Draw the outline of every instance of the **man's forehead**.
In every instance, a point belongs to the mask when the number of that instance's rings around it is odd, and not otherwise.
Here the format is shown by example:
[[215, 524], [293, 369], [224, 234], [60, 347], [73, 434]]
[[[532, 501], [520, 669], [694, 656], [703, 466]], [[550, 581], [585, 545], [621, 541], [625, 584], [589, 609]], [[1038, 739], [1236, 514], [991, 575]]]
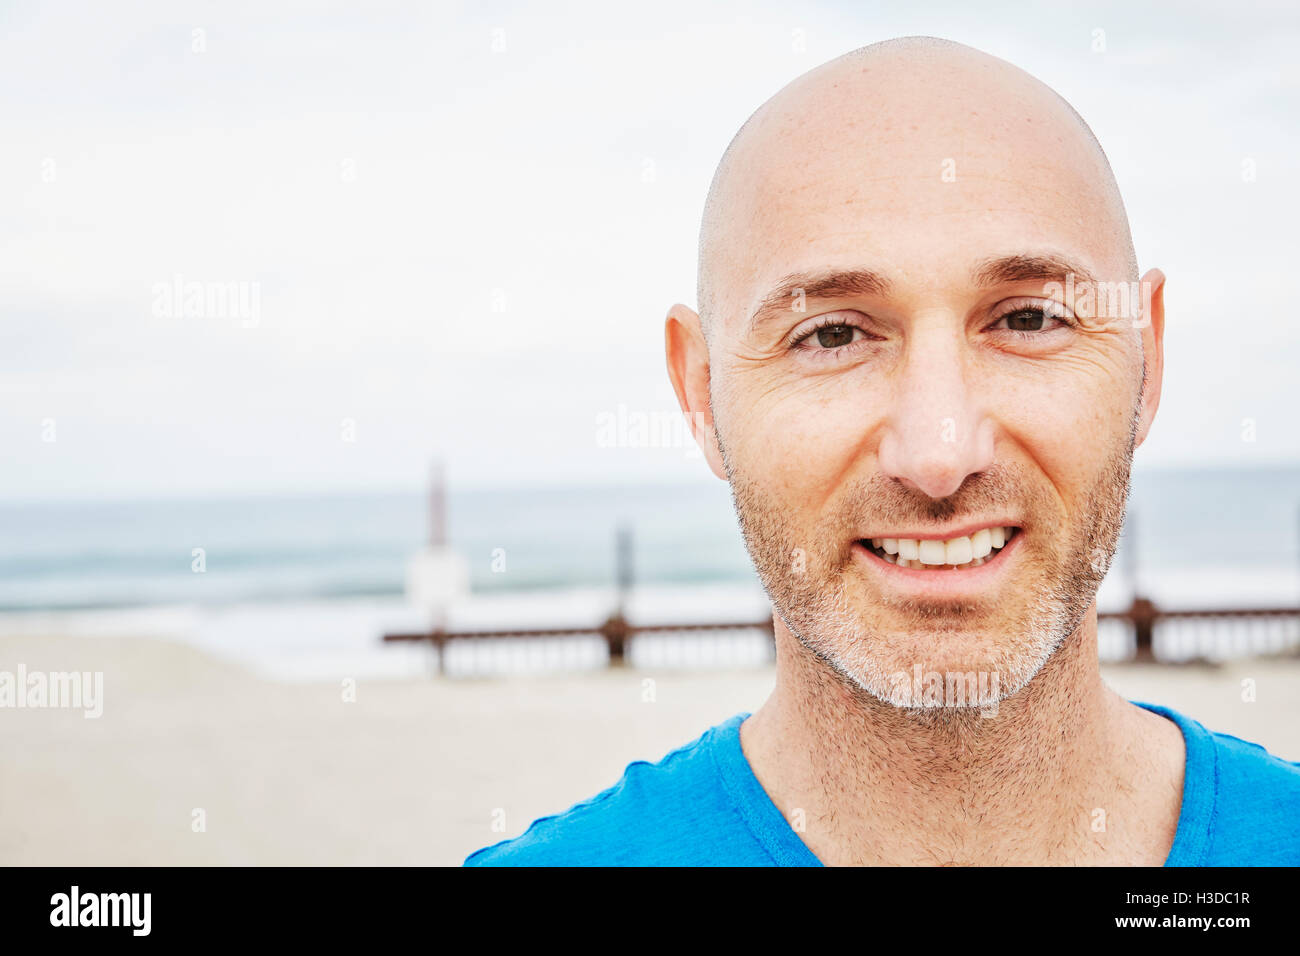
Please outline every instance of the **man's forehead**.
[[1069, 258], [1106, 258], [1102, 248], [1114, 232], [1097, 212], [1106, 200], [1086, 169], [1074, 163], [1049, 164], [1034, 159], [1025, 143], [1011, 155], [1000, 146], [947, 150], [944, 141], [928, 143], [906, 134], [889, 142], [878, 141], [860, 150], [826, 149], [818, 159], [790, 164], [785, 169], [755, 176], [755, 186], [743, 201], [753, 208], [732, 221], [748, 223], [743, 233], [728, 236], [729, 260], [739, 268], [732, 277], [751, 296], [801, 261], [854, 263], [897, 284], [905, 279], [949, 283], [976, 276], [986, 259], [1044, 249]]

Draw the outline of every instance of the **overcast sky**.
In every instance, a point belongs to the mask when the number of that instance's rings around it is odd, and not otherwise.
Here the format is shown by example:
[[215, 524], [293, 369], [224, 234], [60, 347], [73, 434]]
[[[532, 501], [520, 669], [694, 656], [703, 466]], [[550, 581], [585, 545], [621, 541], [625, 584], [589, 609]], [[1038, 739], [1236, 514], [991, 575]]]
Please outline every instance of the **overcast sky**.
[[[3, 4], [0, 9], [0, 499], [420, 488], [431, 456], [444, 455], [456, 485], [705, 480], [706, 465], [690, 448], [604, 447], [600, 423], [676, 414], [662, 356], [662, 319], [674, 300], [694, 304], [696, 243], [703, 200], [720, 153], [749, 113], [794, 77], [850, 49], [895, 35], [930, 34], [962, 41], [1024, 67], [1063, 94], [1091, 124], [1110, 157], [1129, 211], [1141, 269], [1159, 265], [1168, 274], [1166, 380], [1161, 409], [1140, 464], [1247, 464], [1300, 461], [1300, 329], [1294, 296], [1300, 180], [1299, 18], [1294, 3], [1137, 5], [964, 4], [762, 3], [545, 4], [183, 2]], [[169, 293], [176, 286], [237, 292], [216, 314], [195, 314]]]

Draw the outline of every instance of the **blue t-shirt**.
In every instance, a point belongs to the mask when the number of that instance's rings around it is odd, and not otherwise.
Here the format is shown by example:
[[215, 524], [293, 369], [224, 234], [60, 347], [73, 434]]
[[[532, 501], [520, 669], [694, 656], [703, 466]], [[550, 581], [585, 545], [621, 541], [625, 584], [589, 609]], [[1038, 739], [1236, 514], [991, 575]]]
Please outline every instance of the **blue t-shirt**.
[[[643, 761], [631, 762], [619, 783], [558, 815], [539, 818], [521, 836], [480, 849], [465, 859], [466, 866], [822, 866], [766, 794], [741, 750], [739, 727], [748, 714], [741, 712], [653, 764]], [[1300, 865], [1300, 763], [1282, 761], [1259, 745], [1225, 734], [1208, 732], [1200, 723], [1162, 706], [1133, 702], [1178, 724], [1186, 742], [1186, 765], [1180, 817], [1166, 866]]]

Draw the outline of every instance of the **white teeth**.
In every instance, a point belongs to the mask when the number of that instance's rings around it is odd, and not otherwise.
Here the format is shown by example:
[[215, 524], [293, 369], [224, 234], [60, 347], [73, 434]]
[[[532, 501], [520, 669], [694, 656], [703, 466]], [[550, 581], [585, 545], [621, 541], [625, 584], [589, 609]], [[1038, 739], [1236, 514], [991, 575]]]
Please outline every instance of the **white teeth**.
[[961, 565], [970, 562], [973, 558], [972, 542], [969, 536], [946, 540], [944, 547], [945, 559], [944, 563], [952, 565]]
[[984, 528], [971, 535], [942, 541], [933, 539], [883, 538], [870, 538], [871, 545], [882, 552], [885, 559], [901, 567], [978, 567], [987, 562], [995, 551], [1005, 546], [1015, 529], [1007, 527]]
[[928, 539], [923, 539], [918, 542], [919, 558], [922, 564], [931, 565], [942, 565], [946, 563], [945, 546], [943, 541]]

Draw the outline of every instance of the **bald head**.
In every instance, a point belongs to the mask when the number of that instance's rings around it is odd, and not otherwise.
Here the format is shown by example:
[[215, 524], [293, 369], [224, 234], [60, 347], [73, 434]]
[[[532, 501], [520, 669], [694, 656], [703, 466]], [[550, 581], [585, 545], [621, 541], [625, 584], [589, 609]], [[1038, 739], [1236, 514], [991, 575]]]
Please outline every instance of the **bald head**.
[[[873, 44], [848, 53], [798, 77], [756, 110], [733, 138], [717, 169], [706, 202], [700, 234], [697, 293], [700, 319], [709, 338], [718, 319], [734, 319], [747, 307], [764, 264], [836, 234], [893, 244], [895, 228], [903, 219], [942, 232], [960, 227], [976, 237], [983, 222], [1005, 215], [1012, 221], [1025, 221], [1049, 243], [1053, 234], [1067, 242], [1087, 231], [1104, 271], [1127, 281], [1136, 278], [1137, 267], [1125, 211], [1111, 168], [1094, 134], [1073, 108], [1045, 84], [1009, 63], [954, 42], [928, 37], [909, 37]], [[1000, 229], [993, 222], [987, 239], [995, 243]]]

